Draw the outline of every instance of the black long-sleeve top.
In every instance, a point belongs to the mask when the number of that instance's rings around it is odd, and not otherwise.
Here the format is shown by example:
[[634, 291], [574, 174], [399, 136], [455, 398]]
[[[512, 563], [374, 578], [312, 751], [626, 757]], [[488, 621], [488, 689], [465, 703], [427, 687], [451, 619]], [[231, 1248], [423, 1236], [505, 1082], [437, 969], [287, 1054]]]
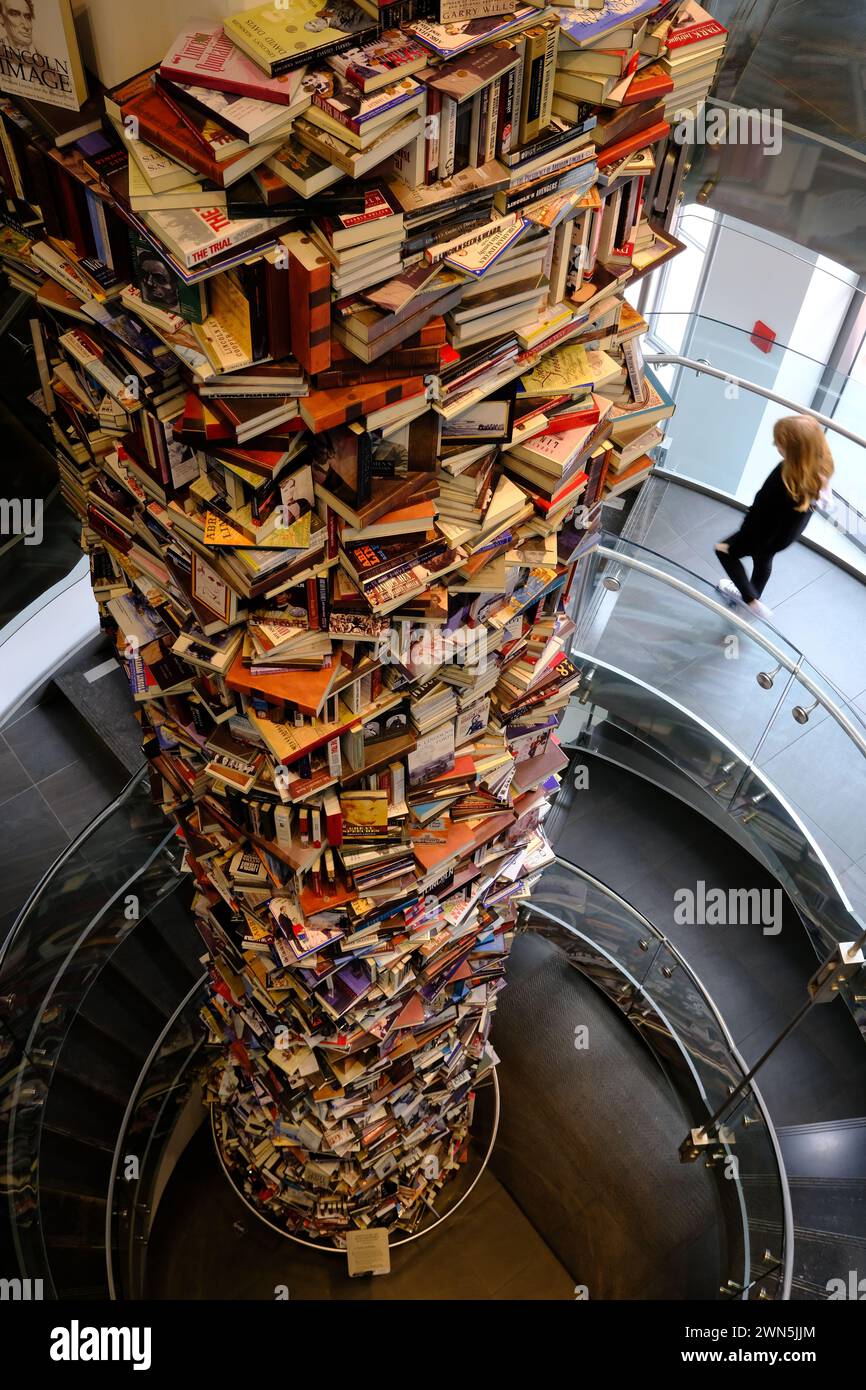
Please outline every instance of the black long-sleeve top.
[[799, 512], [794, 501], [783, 483], [781, 462], [769, 475], [759, 490], [742, 524], [741, 533], [758, 551], [774, 553], [788, 546], [799, 537], [811, 517], [811, 508]]

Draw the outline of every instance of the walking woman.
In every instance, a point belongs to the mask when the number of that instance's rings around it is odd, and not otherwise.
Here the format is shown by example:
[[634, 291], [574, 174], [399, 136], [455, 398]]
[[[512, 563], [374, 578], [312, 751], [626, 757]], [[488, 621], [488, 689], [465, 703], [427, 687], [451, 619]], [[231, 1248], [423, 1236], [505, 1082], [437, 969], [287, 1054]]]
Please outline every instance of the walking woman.
[[[789, 546], [800, 536], [822, 494], [829, 494], [829, 483], [834, 471], [834, 464], [823, 430], [816, 420], [808, 416], [790, 416], [779, 420], [774, 426], [773, 440], [783, 458], [760, 488], [738, 531], [715, 546], [717, 556], [731, 583], [721, 582], [722, 592], [740, 597], [751, 610], [764, 619], [772, 616], [772, 611], [761, 602], [761, 596], [769, 580], [775, 555]], [[742, 561], [745, 556], [752, 558], [752, 574], [748, 576]]]

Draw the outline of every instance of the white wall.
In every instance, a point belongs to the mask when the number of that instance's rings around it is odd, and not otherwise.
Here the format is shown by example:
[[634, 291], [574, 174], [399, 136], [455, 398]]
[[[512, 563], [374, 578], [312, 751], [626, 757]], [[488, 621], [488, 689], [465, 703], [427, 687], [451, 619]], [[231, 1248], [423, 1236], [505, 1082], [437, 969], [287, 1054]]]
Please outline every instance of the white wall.
[[73, 0], [76, 27], [85, 64], [107, 85], [111, 86], [160, 60], [189, 17], [227, 17], [242, 10], [254, 8], [262, 0], [122, 0]]
[[[856, 274], [783, 238], [729, 216], [721, 217], [713, 259], [700, 302], [693, 307], [700, 316], [693, 335], [684, 347], [687, 354], [808, 406], [821, 377], [824, 363], [856, 287]], [[680, 386], [677, 412], [670, 427], [671, 446], [667, 460], [676, 470], [730, 492], [748, 503], [778, 458], [772, 442], [772, 425], [790, 410], [747, 391], [736, 394], [712, 378], [696, 379], [686, 372]], [[758, 319], [776, 331], [777, 344], [767, 355], [750, 343], [749, 336]], [[678, 298], [669, 307], [680, 310], [690, 307]]]

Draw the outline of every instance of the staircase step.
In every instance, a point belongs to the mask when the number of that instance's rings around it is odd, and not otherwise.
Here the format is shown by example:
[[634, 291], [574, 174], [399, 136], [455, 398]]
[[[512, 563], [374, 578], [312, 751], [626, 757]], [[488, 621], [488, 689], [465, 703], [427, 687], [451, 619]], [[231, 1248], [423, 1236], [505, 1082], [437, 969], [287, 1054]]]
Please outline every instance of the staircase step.
[[851, 1179], [794, 1178], [789, 1181], [795, 1226], [826, 1232], [830, 1236], [846, 1237], [866, 1241], [866, 1177]]
[[854, 1117], [830, 1122], [780, 1127], [777, 1131], [788, 1177], [857, 1179], [866, 1173], [866, 1117]]
[[110, 646], [107, 642], [95, 651], [91, 649], [71, 663], [56, 677], [54, 683], [97, 736], [130, 772], [136, 771], [144, 761], [141, 749], [141, 730], [133, 714], [133, 706], [128, 683], [119, 665], [105, 674], [99, 674], [99, 668], [112, 660]]
[[866, 1240], [833, 1232], [805, 1228], [797, 1225], [794, 1234], [794, 1276], [799, 1284], [820, 1291], [817, 1296], [826, 1298], [831, 1280], [843, 1279], [846, 1288], [852, 1271], [860, 1278], [866, 1270]]

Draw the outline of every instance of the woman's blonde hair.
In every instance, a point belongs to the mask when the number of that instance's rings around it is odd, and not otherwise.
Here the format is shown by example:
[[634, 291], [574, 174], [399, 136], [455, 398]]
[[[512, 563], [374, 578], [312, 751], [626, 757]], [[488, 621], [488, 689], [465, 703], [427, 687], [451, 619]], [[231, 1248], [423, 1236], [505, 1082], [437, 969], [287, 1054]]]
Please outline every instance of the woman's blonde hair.
[[799, 511], [805, 511], [817, 501], [834, 471], [834, 461], [821, 425], [811, 416], [788, 416], [776, 422], [773, 432], [774, 443], [782, 455], [782, 480]]

